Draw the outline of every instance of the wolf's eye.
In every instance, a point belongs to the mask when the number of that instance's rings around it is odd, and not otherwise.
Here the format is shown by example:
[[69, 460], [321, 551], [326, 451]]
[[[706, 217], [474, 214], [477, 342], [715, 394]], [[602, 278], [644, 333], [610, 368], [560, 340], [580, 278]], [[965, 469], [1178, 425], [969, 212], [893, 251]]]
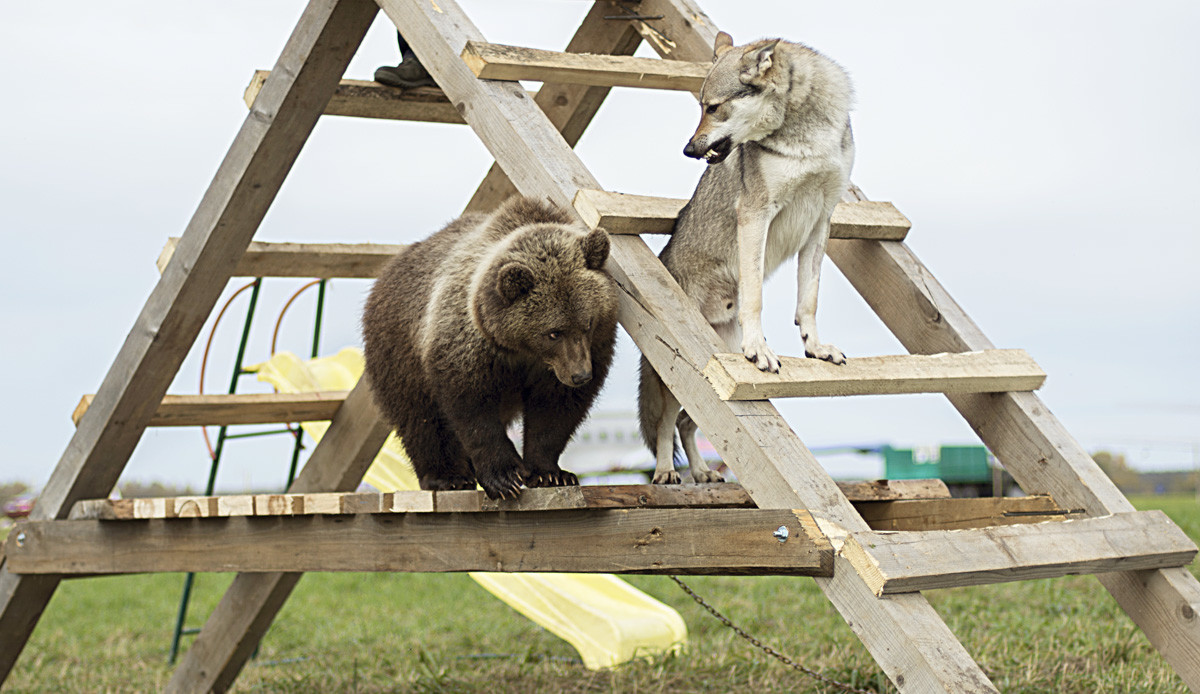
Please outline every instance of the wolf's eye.
[[562, 333], [559, 331], [552, 331], [547, 334], [547, 338], [551, 341], [556, 341], [561, 337]]
[[705, 113], [710, 114], [715, 114], [718, 109], [718, 104], [711, 104], [705, 107]]

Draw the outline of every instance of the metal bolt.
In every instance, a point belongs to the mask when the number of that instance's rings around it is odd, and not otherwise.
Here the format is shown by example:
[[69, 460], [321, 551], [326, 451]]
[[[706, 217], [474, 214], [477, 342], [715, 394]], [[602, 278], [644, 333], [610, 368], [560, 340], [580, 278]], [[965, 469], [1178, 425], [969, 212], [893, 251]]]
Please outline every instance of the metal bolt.
[[16, 543], [18, 547], [23, 547], [25, 543], [26, 539], [26, 534], [23, 532], [19, 532], [16, 537]]
[[787, 541], [789, 537], [789, 530], [786, 525], [782, 525], [774, 531], [773, 535], [781, 544]]

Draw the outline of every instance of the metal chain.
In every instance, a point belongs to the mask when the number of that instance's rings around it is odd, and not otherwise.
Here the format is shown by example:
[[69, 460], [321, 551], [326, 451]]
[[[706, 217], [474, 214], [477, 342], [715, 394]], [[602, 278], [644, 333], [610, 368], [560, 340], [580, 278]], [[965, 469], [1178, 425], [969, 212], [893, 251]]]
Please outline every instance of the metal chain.
[[667, 576], [674, 582], [697, 603], [739, 636], [772, 657], [788, 666], [801, 672], [819, 681], [849, 692], [853, 692], [857, 694], [877, 694], [877, 692], [856, 688], [851, 685], [835, 680], [797, 663], [787, 656], [780, 653], [751, 635], [736, 625], [732, 621], [710, 605], [677, 576]]

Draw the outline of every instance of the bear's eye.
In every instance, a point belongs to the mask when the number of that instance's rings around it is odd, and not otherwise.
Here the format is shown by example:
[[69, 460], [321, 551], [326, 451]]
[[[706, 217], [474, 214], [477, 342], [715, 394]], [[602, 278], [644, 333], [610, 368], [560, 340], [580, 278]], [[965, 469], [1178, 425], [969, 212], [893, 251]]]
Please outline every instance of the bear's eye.
[[562, 333], [559, 331], [552, 331], [547, 334], [547, 338], [551, 341], [556, 341], [561, 337]]

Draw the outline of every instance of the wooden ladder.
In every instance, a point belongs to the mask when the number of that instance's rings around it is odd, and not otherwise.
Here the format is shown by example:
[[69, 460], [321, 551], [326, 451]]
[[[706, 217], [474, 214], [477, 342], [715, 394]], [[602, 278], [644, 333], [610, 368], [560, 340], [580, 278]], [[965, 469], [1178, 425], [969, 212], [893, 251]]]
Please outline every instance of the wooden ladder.
[[[163, 545], [185, 541], [193, 562], [205, 544], [235, 537], [207, 526], [190, 536], [169, 516], [227, 515], [234, 530], [258, 523], [258, 501], [159, 500], [164, 524], [102, 530], [104, 513], [81, 501], [107, 495], [147, 426], [164, 422], [181, 403], [163, 396], [231, 275], [371, 276], [396, 246], [252, 243], [252, 237], [321, 113], [468, 123], [497, 159], [466, 210], [489, 210], [514, 191], [550, 200], [613, 233], [610, 268], [620, 288], [620, 322], [734, 471], [755, 508], [707, 508], [695, 497], [686, 504], [688, 513], [719, 513], [742, 538], [765, 523], [801, 521], [808, 542], [793, 545], [787, 560], [758, 571], [810, 574], [899, 689], [914, 692], [995, 692], [995, 688], [919, 591], [931, 588], [1093, 572], [1193, 690], [1200, 692], [1200, 584], [1185, 568], [1197, 549], [1161, 512], [1137, 512], [1032, 392], [1045, 376], [1027, 354], [996, 349], [903, 242], [909, 223], [892, 205], [869, 201], [854, 187], [836, 213], [828, 254], [911, 355], [856, 359], [840, 369], [808, 360], [785, 359], [780, 375], [762, 374], [729, 354], [639, 235], [668, 232], [682, 201], [605, 193], [572, 149], [612, 86], [697, 90], [710, 57], [717, 27], [691, 0], [641, 0], [642, 15], [663, 15], [651, 28], [644, 20], [610, 21], [611, 3], [596, 1], [564, 53], [490, 45], [453, 0], [311, 0], [273, 70], [256, 76], [246, 94], [252, 109], [183, 235], [163, 253], [160, 279], [99, 390], [79, 412], [78, 427], [25, 527], [9, 536], [0, 573], [0, 677], [6, 677], [62, 576], [96, 571], [104, 556], [72, 564], [61, 542], [119, 534], [123, 549], [142, 543], [141, 561], [154, 570], [180, 570]], [[1050, 496], [1067, 521], [1014, 525], [985, 522], [917, 530], [882, 522], [849, 490], [833, 482], [766, 397], [942, 391], [1026, 492]], [[332, 424], [285, 498], [262, 500], [264, 514], [291, 508], [289, 530], [278, 541], [326, 538], [343, 527], [367, 541], [381, 533], [382, 517], [398, 512], [407, 524], [448, 523], [434, 495], [406, 500], [319, 498], [319, 492], [351, 491], [388, 435], [364, 383], [346, 394], [266, 404], [275, 407], [323, 407]], [[175, 672], [169, 691], [227, 690], [304, 571], [329, 569], [325, 563], [255, 565], [251, 547], [239, 574]], [[380, 8], [403, 32], [442, 89], [388, 90], [340, 77]], [[634, 509], [679, 519], [660, 508], [593, 508], [593, 502], [558, 495], [540, 508], [627, 518]], [[644, 37], [665, 60], [630, 58]], [[487, 514], [477, 497], [442, 509]], [[619, 553], [582, 570], [621, 570]], [[665, 570], [713, 572], [682, 557]], [[546, 82], [532, 98], [514, 79]], [[240, 400], [215, 404], [225, 413], [252, 405]], [[528, 490], [522, 503], [535, 504], [546, 492]], [[108, 571], [137, 570], [118, 561]], [[520, 508], [505, 516], [523, 524]], [[260, 411], [252, 417], [293, 417]]]

